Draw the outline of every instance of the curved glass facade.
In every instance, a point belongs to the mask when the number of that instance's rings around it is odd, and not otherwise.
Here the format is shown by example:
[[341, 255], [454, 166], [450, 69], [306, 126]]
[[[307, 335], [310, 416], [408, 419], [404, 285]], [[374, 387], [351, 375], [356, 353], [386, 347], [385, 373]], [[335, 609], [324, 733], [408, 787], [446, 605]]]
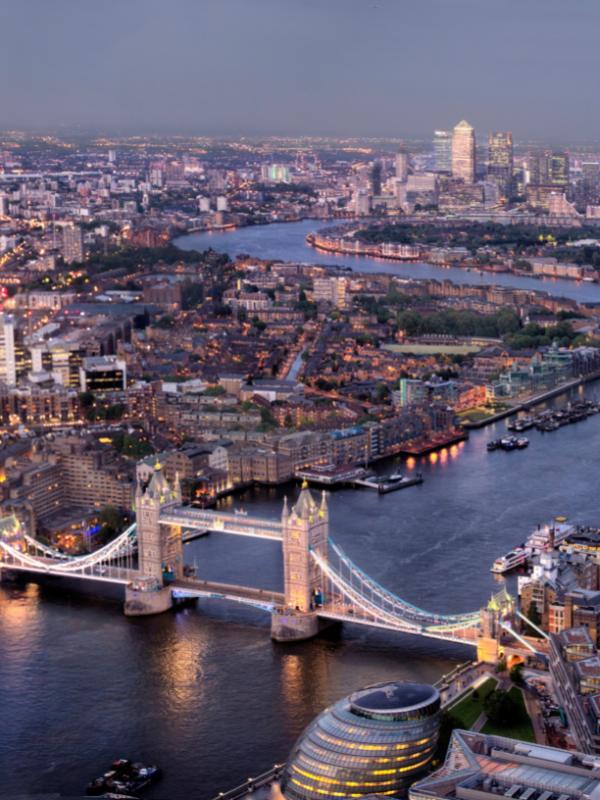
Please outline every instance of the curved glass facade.
[[327, 798], [365, 797], [371, 795], [402, 797], [406, 795], [408, 787], [425, 772], [435, 751], [438, 737], [440, 700], [437, 690], [425, 684], [405, 683], [386, 683], [366, 688], [338, 702], [320, 714], [306, 729], [293, 748], [282, 781], [282, 787], [287, 800], [323, 800]]

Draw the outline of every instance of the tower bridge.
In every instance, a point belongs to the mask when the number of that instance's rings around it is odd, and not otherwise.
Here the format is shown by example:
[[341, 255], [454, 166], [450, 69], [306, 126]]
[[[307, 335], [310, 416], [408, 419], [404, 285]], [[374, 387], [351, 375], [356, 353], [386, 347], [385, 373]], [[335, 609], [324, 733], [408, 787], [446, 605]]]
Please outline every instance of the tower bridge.
[[[285, 499], [280, 520], [182, 506], [178, 480], [171, 487], [158, 465], [146, 487], [138, 486], [136, 497], [136, 522], [106, 546], [84, 556], [70, 557], [32, 538], [13, 515], [0, 520], [0, 576], [7, 571], [120, 584], [125, 587], [125, 614], [135, 616], [162, 613], [184, 598], [202, 598], [241, 603], [271, 614], [271, 636], [278, 641], [302, 640], [317, 635], [322, 628], [338, 621], [477, 646], [479, 659], [495, 661], [502, 651], [501, 640], [510, 630], [514, 610], [511, 596], [499, 593], [486, 609], [458, 614], [441, 614], [421, 609], [386, 589], [363, 571], [329, 538], [329, 510], [325, 492], [317, 503], [305, 483], [295, 504], [290, 508]], [[183, 534], [197, 529], [282, 542], [284, 592], [204, 581], [184, 571]]]

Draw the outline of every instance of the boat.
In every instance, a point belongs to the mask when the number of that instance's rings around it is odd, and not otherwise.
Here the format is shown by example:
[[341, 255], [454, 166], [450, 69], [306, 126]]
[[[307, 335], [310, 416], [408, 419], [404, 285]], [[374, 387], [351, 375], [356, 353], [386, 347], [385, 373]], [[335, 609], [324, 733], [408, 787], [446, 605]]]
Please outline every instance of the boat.
[[147, 765], [137, 762], [133, 762], [129, 759], [119, 758], [112, 763], [110, 769], [102, 775], [91, 782], [86, 788], [86, 795], [90, 796], [123, 795], [130, 797], [137, 797], [137, 793], [142, 791], [157, 781], [162, 777], [162, 770], [154, 765]]
[[514, 548], [505, 555], [498, 558], [492, 563], [491, 572], [498, 574], [503, 574], [523, 564], [532, 557], [553, 549], [578, 530], [575, 526], [567, 523], [567, 518], [563, 516], [557, 516], [549, 523], [545, 525], [539, 524], [529, 536], [524, 543]]
[[383, 494], [418, 484], [423, 483], [423, 476], [418, 472], [414, 477], [406, 477], [396, 474], [383, 479], [378, 481], [377, 490], [379, 494]]
[[517, 449], [524, 449], [528, 447], [529, 445], [529, 440], [525, 437], [519, 437], [516, 441], [516, 445]]
[[567, 523], [565, 517], [557, 517], [549, 523], [545, 525], [538, 525], [528, 538], [525, 545], [534, 556], [545, 551], [551, 550], [562, 542], [575, 531], [575, 527]]
[[499, 447], [499, 440], [492, 440], [487, 443], [487, 448], [488, 452], [492, 452], [498, 449]]
[[496, 574], [503, 574], [521, 565], [525, 564], [530, 554], [528, 548], [521, 546], [519, 546], [510, 551], [506, 554], [496, 559], [491, 567], [491, 571]]

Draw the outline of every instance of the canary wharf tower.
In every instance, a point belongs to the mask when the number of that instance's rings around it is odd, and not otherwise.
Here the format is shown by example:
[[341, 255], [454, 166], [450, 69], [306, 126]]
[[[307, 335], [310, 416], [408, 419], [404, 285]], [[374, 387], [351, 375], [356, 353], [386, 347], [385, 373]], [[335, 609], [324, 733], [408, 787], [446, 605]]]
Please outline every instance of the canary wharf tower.
[[452, 143], [452, 173], [453, 177], [462, 179], [467, 183], [472, 184], [475, 180], [475, 135], [473, 127], [467, 122], [463, 120], [456, 125], [453, 130]]

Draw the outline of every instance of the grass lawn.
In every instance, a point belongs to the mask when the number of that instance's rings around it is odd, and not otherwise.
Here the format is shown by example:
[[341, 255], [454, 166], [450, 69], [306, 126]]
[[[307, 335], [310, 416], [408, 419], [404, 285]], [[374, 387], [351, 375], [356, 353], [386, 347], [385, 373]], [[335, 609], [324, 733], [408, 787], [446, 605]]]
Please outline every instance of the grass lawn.
[[445, 345], [443, 344], [410, 344], [384, 344], [382, 348], [396, 353], [422, 355], [437, 354], [460, 355], [468, 355], [481, 350], [482, 346], [462, 344]]
[[475, 408], [460, 412], [458, 415], [462, 422], [478, 422], [489, 418], [497, 413], [497, 409]]
[[488, 678], [477, 690], [478, 696], [474, 698], [471, 690], [465, 697], [452, 707], [448, 708], [448, 712], [459, 722], [461, 727], [465, 729], [470, 729], [483, 711], [483, 700], [497, 687], [497, 681], [493, 678]]
[[492, 723], [488, 720], [481, 731], [484, 733], [508, 737], [530, 742], [535, 742], [535, 739], [532, 725], [526, 710], [525, 704], [521, 690], [516, 687], [512, 687], [509, 693], [522, 709], [525, 716], [523, 721], [517, 722], [504, 726], [499, 726]]

